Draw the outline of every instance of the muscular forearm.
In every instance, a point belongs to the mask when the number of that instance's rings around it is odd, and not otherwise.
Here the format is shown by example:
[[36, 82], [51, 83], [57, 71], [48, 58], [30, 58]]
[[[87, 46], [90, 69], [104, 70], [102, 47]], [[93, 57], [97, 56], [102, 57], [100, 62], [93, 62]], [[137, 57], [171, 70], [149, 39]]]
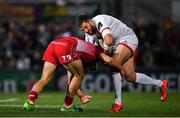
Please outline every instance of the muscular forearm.
[[113, 38], [111, 34], [107, 34], [104, 38], [103, 44], [103, 48], [105, 52], [109, 52], [110, 49], [111, 51], [111, 47], [113, 39]]
[[108, 45], [106, 46], [111, 46], [112, 42], [113, 42], [113, 38], [111, 34], [107, 34], [104, 38], [104, 44]]
[[103, 53], [102, 53], [99, 55], [101, 59], [110, 65], [111, 65], [119, 69], [120, 70], [121, 70], [121, 66], [116, 60], [109, 56]]
[[113, 66], [119, 69], [120, 71], [122, 68], [122, 67], [115, 59], [111, 58], [111, 59], [108, 63], [108, 64]]

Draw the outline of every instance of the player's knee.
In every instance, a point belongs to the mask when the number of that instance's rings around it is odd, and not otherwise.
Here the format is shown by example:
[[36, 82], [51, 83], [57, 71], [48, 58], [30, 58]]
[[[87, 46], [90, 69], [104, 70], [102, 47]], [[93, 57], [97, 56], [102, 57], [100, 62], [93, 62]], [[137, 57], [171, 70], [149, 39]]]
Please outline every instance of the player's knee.
[[78, 78], [81, 80], [83, 80], [84, 76], [84, 73], [82, 73], [78, 75]]
[[131, 82], [135, 82], [136, 81], [136, 77], [135, 73], [129, 73], [129, 74], [124, 76], [127, 81]]

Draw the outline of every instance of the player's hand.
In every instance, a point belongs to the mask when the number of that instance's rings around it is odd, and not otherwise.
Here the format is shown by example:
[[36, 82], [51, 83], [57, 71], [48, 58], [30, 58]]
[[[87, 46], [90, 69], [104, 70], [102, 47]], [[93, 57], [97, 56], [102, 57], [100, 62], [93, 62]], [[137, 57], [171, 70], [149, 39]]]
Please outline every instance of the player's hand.
[[103, 48], [103, 40], [101, 39], [95, 38], [93, 41], [93, 43], [96, 47], [104, 49]]
[[80, 98], [82, 103], [85, 104], [89, 102], [91, 101], [89, 100], [93, 98], [92, 97], [88, 95], [86, 95]]

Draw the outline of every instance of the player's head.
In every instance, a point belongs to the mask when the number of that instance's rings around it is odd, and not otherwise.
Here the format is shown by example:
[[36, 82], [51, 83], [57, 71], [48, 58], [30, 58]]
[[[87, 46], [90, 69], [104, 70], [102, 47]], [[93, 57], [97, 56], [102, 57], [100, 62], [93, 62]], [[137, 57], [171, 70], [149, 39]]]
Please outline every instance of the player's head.
[[79, 15], [76, 20], [77, 25], [80, 29], [82, 31], [85, 33], [90, 34], [88, 35], [92, 35], [96, 33], [96, 29], [95, 25], [91, 19], [86, 15], [82, 14], [83, 15]]

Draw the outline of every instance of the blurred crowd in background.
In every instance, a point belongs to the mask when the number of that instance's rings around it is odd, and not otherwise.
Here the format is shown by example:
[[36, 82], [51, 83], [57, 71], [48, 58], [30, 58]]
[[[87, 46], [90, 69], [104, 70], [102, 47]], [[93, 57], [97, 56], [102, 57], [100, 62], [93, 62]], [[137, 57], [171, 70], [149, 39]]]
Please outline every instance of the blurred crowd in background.
[[[75, 36], [83, 38], [81, 34], [76, 27], [73, 20], [75, 19], [67, 20], [62, 24], [61, 23], [50, 21], [44, 24], [38, 23], [20, 21], [6, 20], [0, 24], [0, 69], [10, 69], [27, 70], [31, 69], [32, 70], [37, 70], [42, 68], [43, 61], [41, 59], [44, 52], [49, 42], [53, 40], [58, 36]], [[139, 47], [135, 53], [136, 59], [136, 65], [140, 67], [180, 67], [180, 31], [177, 25], [173, 23], [171, 19], [167, 17], [162, 22], [152, 21], [147, 21], [144, 19], [139, 19], [132, 23], [132, 27], [131, 27], [139, 38]]]
[[141, 66], [150, 67], [171, 67], [175, 68], [176, 67], [180, 67], [180, 30], [178, 26], [178, 24], [173, 23], [173, 21], [168, 17], [166, 17], [163, 22], [150, 21], [152, 22], [147, 22], [142, 19], [138, 20], [133, 24], [134, 26], [133, 28], [139, 40], [139, 47], [137, 51], [137, 65]]
[[36, 24], [29, 22], [29, 23], [22, 21], [9, 21], [7, 20], [0, 25], [0, 69], [10, 69], [27, 70], [31, 69], [36, 70], [41, 68], [43, 63], [41, 59], [42, 59], [43, 52], [44, 52], [47, 46], [50, 41], [55, 39], [56, 36], [69, 36], [73, 35], [71, 29], [72, 29], [72, 25], [70, 21], [66, 21], [64, 24], [60, 24], [53, 22], [49, 22], [46, 24]]

